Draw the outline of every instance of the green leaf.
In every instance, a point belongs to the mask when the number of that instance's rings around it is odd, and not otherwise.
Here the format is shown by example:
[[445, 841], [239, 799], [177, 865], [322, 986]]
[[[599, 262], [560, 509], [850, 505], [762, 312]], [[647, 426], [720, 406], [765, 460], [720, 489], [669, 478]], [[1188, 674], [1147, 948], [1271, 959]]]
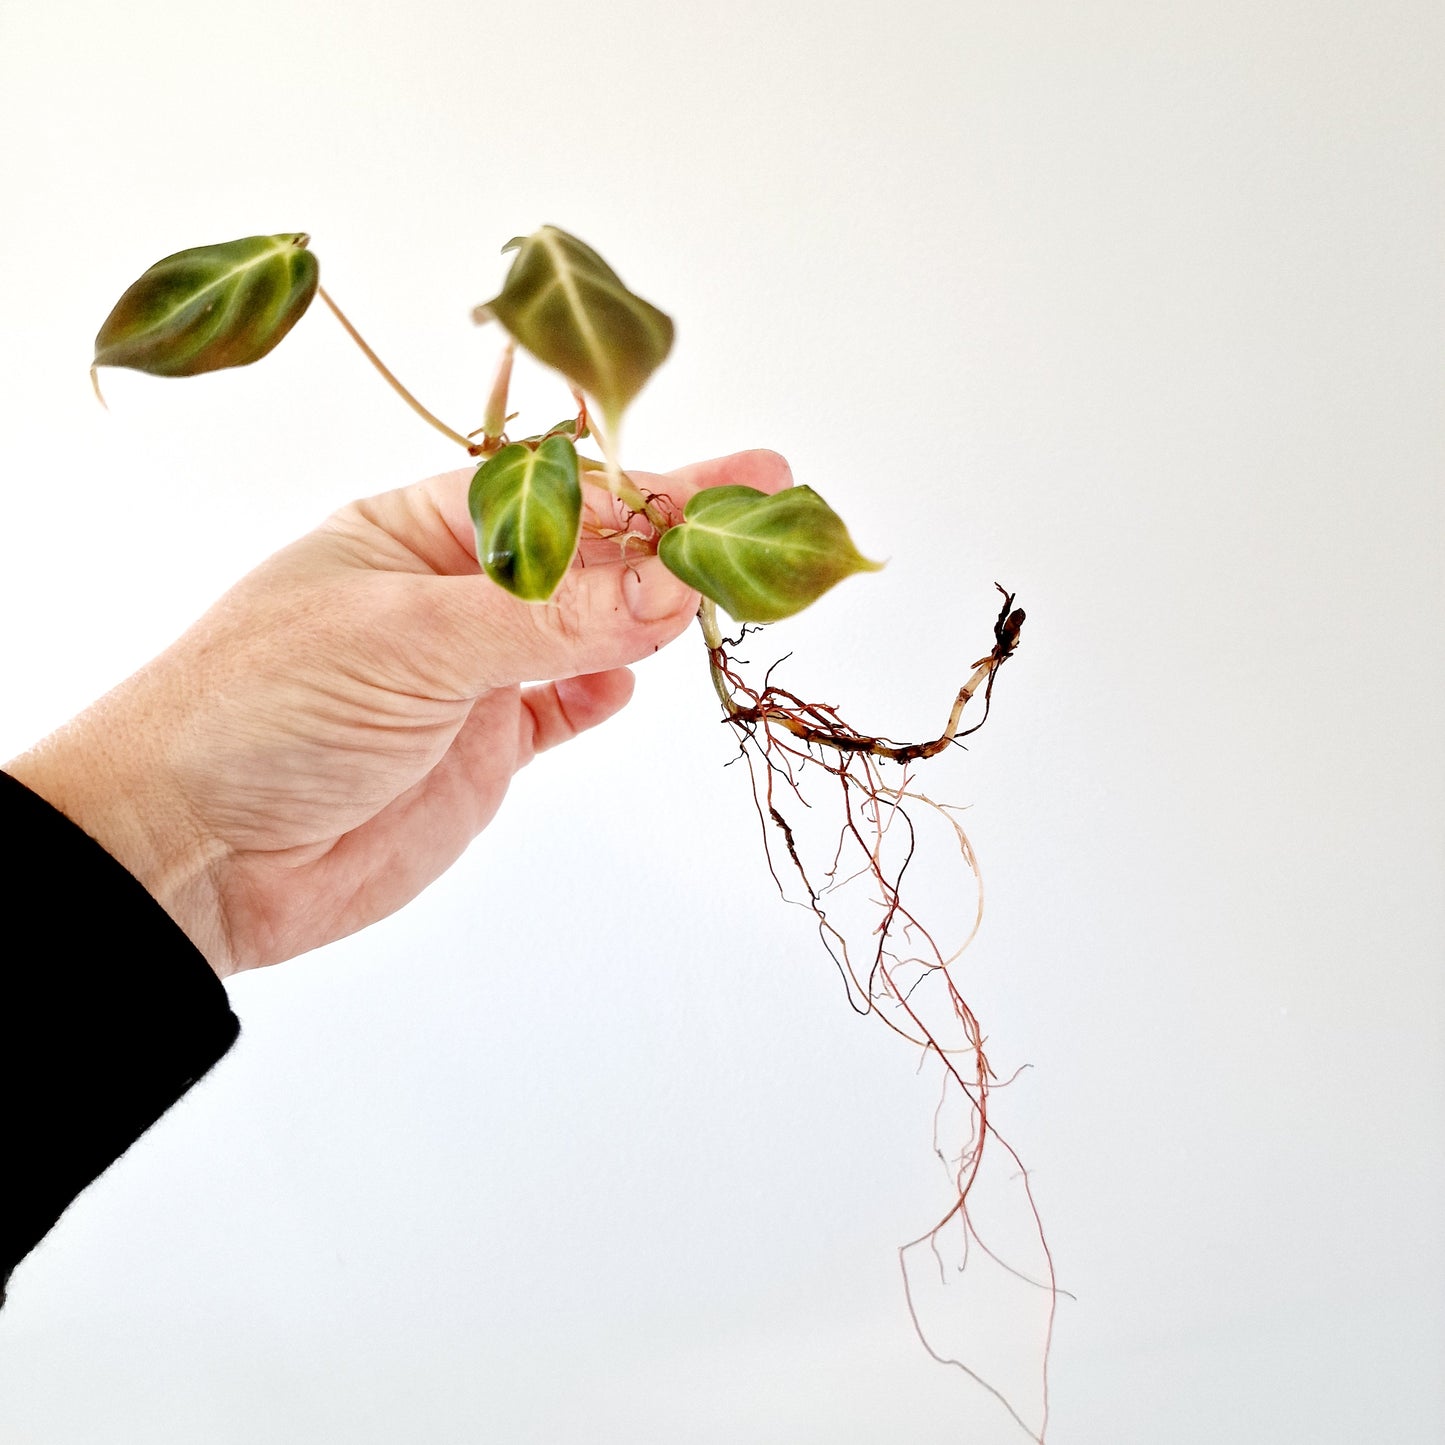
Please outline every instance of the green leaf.
[[156, 263], [128, 288], [99, 330], [93, 366], [126, 367], [158, 375], [182, 376], [249, 364], [262, 358], [277, 345], [306, 310], [318, 288], [319, 270], [304, 233], [254, 237], [181, 251]]
[[567, 437], [554, 433], [534, 448], [523, 443], [509, 444], [478, 468], [470, 488], [469, 507], [476, 530], [478, 558], [486, 574], [500, 586], [523, 600], [539, 602], [549, 599], [567, 571], [579, 541], [582, 499], [575, 448]]
[[529, 236], [514, 238], [505, 249], [517, 252], [501, 292], [476, 313], [495, 317], [520, 345], [596, 401], [610, 433], [615, 434], [622, 413], [672, 348], [674, 329], [670, 317], [629, 291], [602, 258], [579, 240], [556, 227], [546, 226]]
[[590, 429], [584, 426], [579, 436], [576, 429], [577, 422], [575, 417], [558, 423], [551, 427], [545, 432], [520, 439], [529, 444], [535, 445], [551, 435], [564, 435], [575, 441], [585, 439], [591, 435]]
[[659, 555], [670, 571], [724, 608], [736, 621], [766, 623], [799, 613], [842, 579], [857, 572], [880, 570], [883, 564], [870, 561], [857, 551], [842, 521], [813, 489], [802, 485], [771, 494], [736, 485], [705, 489], [695, 494], [686, 505], [683, 523], [665, 532], [659, 543]]

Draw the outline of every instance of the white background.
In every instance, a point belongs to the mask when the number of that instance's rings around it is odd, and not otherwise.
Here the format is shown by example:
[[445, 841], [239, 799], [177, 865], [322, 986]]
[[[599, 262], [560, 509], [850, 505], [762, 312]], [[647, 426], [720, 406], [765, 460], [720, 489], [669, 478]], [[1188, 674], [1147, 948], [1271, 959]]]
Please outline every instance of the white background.
[[[962, 973], [1001, 1072], [1034, 1066], [998, 1098], [998, 1122], [1029, 1164], [1061, 1278], [1051, 1442], [1439, 1442], [1445, 1345], [1441, 592], [1445, 23], [1434, 0], [1360, 3], [624, 3], [197, 4], [0, 1], [1, 757], [16, 753], [156, 652], [238, 574], [341, 503], [459, 462], [391, 398], [319, 307], [261, 368], [176, 383], [111, 372], [104, 414], [86, 380], [92, 334], [123, 287], [163, 253], [259, 231], [310, 230], [329, 288], [408, 383], [453, 422], [477, 425], [494, 342], [466, 319], [502, 277], [501, 242], [548, 220], [580, 233], [679, 321], [677, 351], [633, 411], [625, 460], [656, 469], [746, 446], [774, 446], [848, 518], [863, 551], [892, 560], [764, 639], [800, 688], [897, 737], [934, 731], [968, 662], [987, 649], [997, 579], [1017, 590], [1030, 618], [988, 727], [928, 783], [968, 813], [990, 893], [985, 928]], [[17, 1445], [312, 1442], [1004, 1442], [1025, 1439], [984, 1392], [926, 1357], [905, 1316], [893, 1246], [927, 1226], [944, 1197], [927, 1139], [935, 1083], [887, 1032], [851, 1013], [804, 916], [775, 897], [693, 635], [646, 665], [627, 714], [523, 775], [500, 819], [438, 886], [371, 932], [231, 986], [245, 1034], [218, 1070], [78, 1203], [15, 1278], [0, 1323], [0, 1437]], [[970, 1291], [966, 1275], [940, 1318], [1036, 1421], [1037, 1300]]]

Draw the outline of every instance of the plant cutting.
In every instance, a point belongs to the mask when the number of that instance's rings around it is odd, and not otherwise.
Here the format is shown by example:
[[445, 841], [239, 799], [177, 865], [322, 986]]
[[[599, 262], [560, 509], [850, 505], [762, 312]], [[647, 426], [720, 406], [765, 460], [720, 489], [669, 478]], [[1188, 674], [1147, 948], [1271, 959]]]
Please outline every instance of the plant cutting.
[[[927, 1250], [943, 1270], [944, 1248], [999, 1257], [974, 1224], [968, 1206], [987, 1158], [1018, 1168], [1041, 1255], [1037, 1284], [1047, 1301], [1041, 1422], [1036, 1431], [994, 1390], [1018, 1423], [1039, 1441], [1047, 1428], [1047, 1354], [1057, 1290], [1026, 1172], [990, 1118], [990, 1094], [998, 1082], [985, 1054], [983, 1030], [950, 971], [980, 924], [981, 892], [963, 937], [947, 942], [902, 895], [925, 817], [938, 823], [968, 869], [978, 868], [955, 810], [928, 797], [915, 782], [918, 766], [958, 745], [987, 719], [998, 671], [1017, 649], [1024, 615], [1004, 588], [989, 647], [958, 688], [939, 736], [908, 744], [855, 729], [832, 704], [813, 702], [773, 679], [776, 665], [755, 683], [738, 651], [748, 634], [799, 613], [849, 576], [879, 568], [857, 550], [841, 517], [807, 485], [769, 494], [736, 484], [699, 491], [680, 509], [666, 493], [645, 490], [621, 462], [625, 412], [673, 347], [671, 317], [630, 290], [593, 249], [549, 225], [502, 248], [513, 258], [499, 290], [472, 317], [504, 333], [496, 369], [479, 425], [467, 432], [443, 422], [391, 373], [320, 283], [318, 262], [303, 232], [259, 236], [177, 252], [150, 267], [122, 295], [98, 333], [91, 379], [107, 366], [177, 377], [250, 364], [274, 350], [318, 297], [408, 407], [477, 461], [468, 496], [479, 566], [494, 583], [528, 604], [546, 607], [577, 558], [582, 536], [613, 540], [624, 558], [649, 553], [701, 596], [699, 617], [713, 689], [748, 767], [773, 879], [794, 878], [856, 1011], [877, 1017], [941, 1069], [934, 1146], [948, 1180], [942, 1215], [899, 1253], [911, 1313], [929, 1351], [978, 1378], [968, 1364], [935, 1348], [915, 1305], [912, 1256]], [[571, 398], [564, 419], [526, 435], [507, 406], [518, 350], [562, 376]], [[814, 815], [803, 794], [820, 776], [838, 804], [839, 829], [821, 844], [798, 810]], [[964, 727], [966, 708], [976, 697], [981, 715]], [[741, 629], [726, 637], [719, 608]]]

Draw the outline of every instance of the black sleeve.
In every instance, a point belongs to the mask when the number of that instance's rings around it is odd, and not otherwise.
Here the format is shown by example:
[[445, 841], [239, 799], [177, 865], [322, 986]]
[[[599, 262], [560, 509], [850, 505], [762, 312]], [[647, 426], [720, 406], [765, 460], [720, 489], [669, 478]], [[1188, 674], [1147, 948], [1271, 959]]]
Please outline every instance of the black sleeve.
[[0, 773], [0, 1069], [0, 1303], [10, 1271], [50, 1229], [75, 1196], [115, 1160], [227, 1051], [240, 1030], [224, 988], [204, 957], [133, 876], [65, 816], [6, 774]]

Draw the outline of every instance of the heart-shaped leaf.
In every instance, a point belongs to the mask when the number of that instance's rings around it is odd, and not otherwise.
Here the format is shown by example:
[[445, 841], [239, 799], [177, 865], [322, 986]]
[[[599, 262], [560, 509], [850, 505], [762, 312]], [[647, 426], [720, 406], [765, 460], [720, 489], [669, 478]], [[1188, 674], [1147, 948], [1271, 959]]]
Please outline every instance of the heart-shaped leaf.
[[318, 264], [304, 233], [253, 237], [181, 251], [156, 263], [128, 288], [99, 330], [93, 366], [125, 367], [164, 376], [183, 376], [252, 363], [272, 351], [305, 311], [318, 287]]
[[520, 442], [507, 445], [477, 469], [470, 488], [469, 507], [476, 530], [478, 558], [486, 574], [500, 586], [523, 600], [539, 602], [549, 599], [567, 571], [579, 541], [582, 502], [576, 451], [568, 437], [553, 433], [534, 448]]
[[686, 505], [683, 522], [662, 535], [658, 553], [670, 571], [724, 608], [737, 622], [772, 622], [798, 613], [837, 583], [855, 572], [880, 570], [883, 564], [870, 561], [857, 551], [842, 521], [813, 489], [801, 485], [770, 495], [749, 487], [733, 485], [705, 489], [695, 494]]
[[670, 350], [675, 329], [669, 316], [630, 292], [601, 257], [578, 239], [553, 226], [545, 226], [528, 237], [513, 239], [505, 249], [517, 251], [501, 293], [475, 313], [480, 317], [494, 316], [519, 344], [595, 400], [613, 435], [623, 412]]

